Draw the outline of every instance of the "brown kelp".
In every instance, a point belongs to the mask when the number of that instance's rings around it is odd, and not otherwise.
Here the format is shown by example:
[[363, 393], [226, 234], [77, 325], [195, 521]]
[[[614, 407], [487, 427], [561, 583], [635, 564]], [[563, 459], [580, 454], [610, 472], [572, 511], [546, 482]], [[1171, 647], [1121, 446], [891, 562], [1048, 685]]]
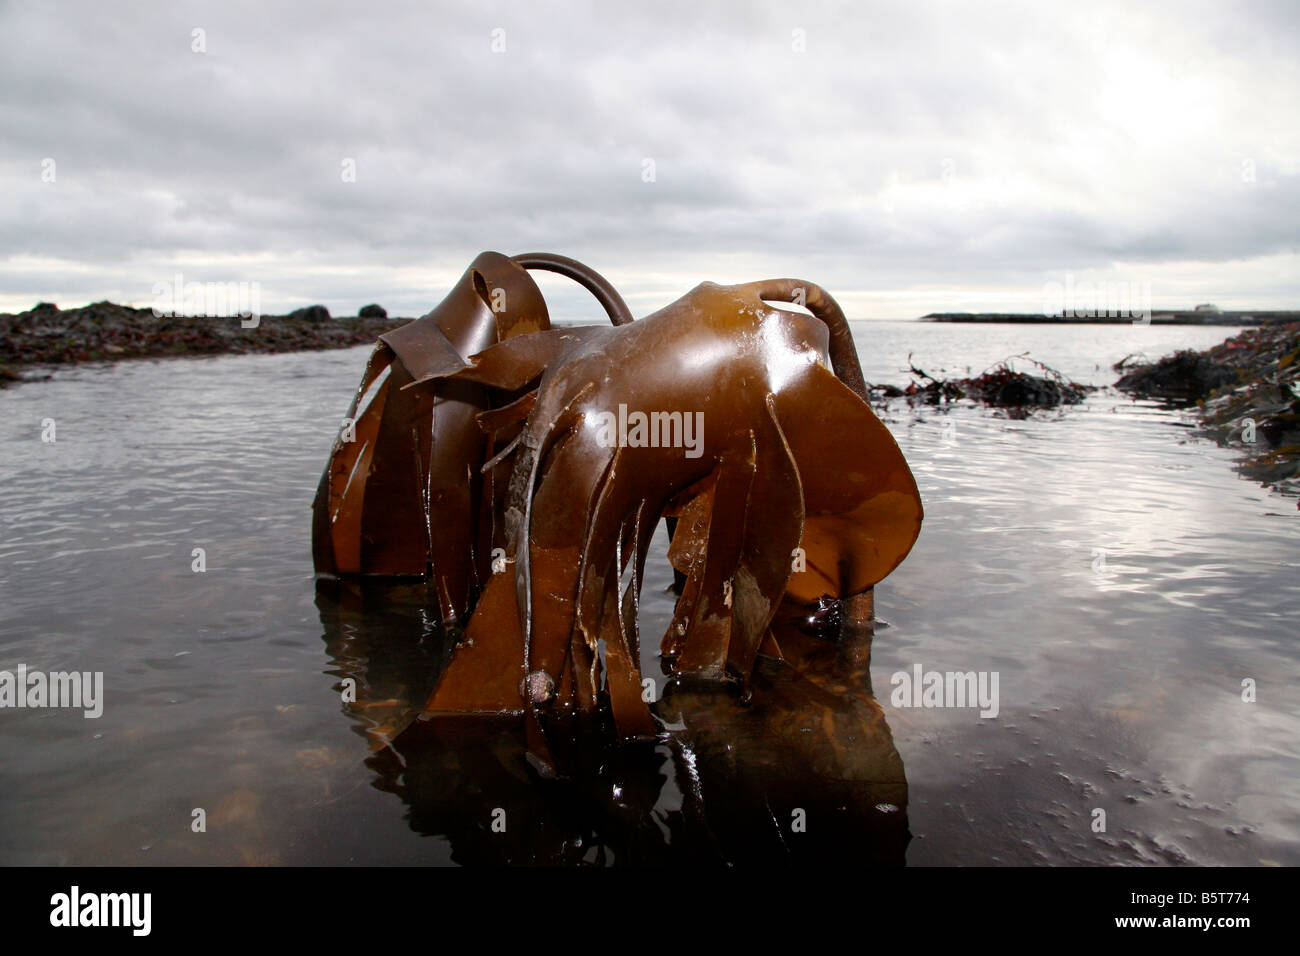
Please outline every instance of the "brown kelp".
[[[747, 687], [759, 649], [779, 657], [781, 645], [769, 627], [783, 599], [803, 605], [864, 594], [904, 558], [919, 532], [922, 510], [914, 480], [890, 433], [871, 411], [846, 321], [831, 296], [811, 283], [787, 279], [725, 287], [706, 282], [667, 308], [628, 325], [543, 331], [506, 339], [464, 363], [453, 359], [411, 387], [463, 383], [489, 388], [512, 402], [478, 417], [488, 432], [515, 431], [488, 467], [510, 466], [502, 504], [507, 544], [466, 631], [426, 708], [428, 714], [525, 714], [534, 751], [546, 755], [544, 726], [595, 712], [604, 693], [623, 736], [654, 733], [655, 727], [641, 684], [637, 605], [648, 545], [661, 518], [676, 521], [668, 558], [686, 580], [661, 648], [679, 675], [735, 679]], [[814, 315], [774, 307], [765, 300], [803, 303]]]
[[479, 386], [451, 382], [416, 390], [405, 387], [453, 361], [460, 361], [506, 338], [551, 328], [546, 305], [527, 268], [545, 269], [567, 275], [591, 289], [616, 324], [632, 320], [620, 295], [601, 277], [570, 258], [548, 254], [529, 254], [512, 259], [487, 251], [477, 257], [443, 302], [423, 317], [380, 336], [319, 486], [314, 506], [313, 547], [316, 570], [326, 573], [430, 577], [436, 586], [440, 616], [445, 622], [465, 617], [490, 570], [493, 542], [501, 539], [500, 524], [489, 511], [495, 472], [481, 473], [488, 456], [488, 440], [474, 417], [491, 407], [491, 397]]
[[[869, 611], [872, 587], [903, 560], [918, 534], [923, 511], [914, 479], [890, 433], [872, 412], [848, 324], [835, 299], [815, 284], [785, 278], [726, 287], [706, 282], [664, 309], [634, 322], [614, 288], [584, 266], [559, 256], [482, 254], [438, 307], [420, 320], [384, 335], [371, 358], [349, 417], [352, 432], [337, 441], [316, 500], [315, 550], [318, 570], [341, 575], [427, 576], [444, 621], [469, 622], [424, 709], [424, 716], [513, 715], [525, 717], [530, 753], [551, 766], [551, 742], [575, 740], [579, 729], [606, 715], [624, 738], [654, 735], [658, 729], [642, 682], [638, 606], [647, 555], [656, 527], [667, 520], [680, 594], [660, 649], [677, 677], [735, 681], [748, 693], [758, 654], [782, 659], [782, 632], [831, 636]], [[578, 279], [603, 303], [613, 325], [554, 328], [527, 268], [547, 268]], [[798, 303], [802, 313], [773, 303]]]

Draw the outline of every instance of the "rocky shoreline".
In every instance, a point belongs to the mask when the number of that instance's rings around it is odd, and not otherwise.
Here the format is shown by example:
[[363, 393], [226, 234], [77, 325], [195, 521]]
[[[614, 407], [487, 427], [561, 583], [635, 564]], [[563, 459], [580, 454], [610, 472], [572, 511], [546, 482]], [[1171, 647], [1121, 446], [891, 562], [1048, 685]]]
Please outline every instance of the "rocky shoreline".
[[1159, 398], [1176, 405], [1197, 407], [1205, 435], [1245, 453], [1240, 468], [1243, 474], [1287, 493], [1300, 493], [1300, 321], [1251, 329], [1204, 351], [1182, 350], [1152, 363], [1133, 363], [1126, 359], [1115, 365], [1115, 370], [1123, 373], [1116, 387], [1136, 397]]
[[23, 313], [0, 314], [0, 387], [25, 380], [22, 370], [35, 366], [196, 355], [271, 353], [345, 348], [374, 342], [379, 334], [411, 320], [404, 318], [389, 318], [379, 306], [366, 306], [358, 316], [332, 317], [324, 306], [311, 306], [286, 315], [265, 315], [257, 318], [157, 315], [149, 308], [135, 308], [108, 302], [100, 302], [65, 310], [44, 302]]

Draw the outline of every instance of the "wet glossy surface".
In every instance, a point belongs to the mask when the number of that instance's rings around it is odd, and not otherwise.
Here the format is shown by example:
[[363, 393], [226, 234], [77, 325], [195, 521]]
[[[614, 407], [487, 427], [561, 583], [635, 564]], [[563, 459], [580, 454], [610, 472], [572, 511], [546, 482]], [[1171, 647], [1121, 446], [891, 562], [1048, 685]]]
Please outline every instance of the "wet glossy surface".
[[[730, 287], [706, 282], [651, 315], [617, 328], [556, 329], [504, 339], [429, 381], [430, 389], [469, 385], [490, 388], [478, 404], [503, 423], [492, 428], [483, 412], [467, 428], [491, 430], [492, 446], [467, 455], [437, 427], [442, 403], [434, 403], [433, 465], [459, 479], [485, 472], [481, 556], [497, 545], [502, 567], [484, 566], [482, 597], [424, 712], [431, 716], [521, 714], [528, 729], [529, 755], [558, 770], [553, 745], [571, 738], [572, 715], [595, 716], [602, 686], [620, 736], [631, 739], [658, 735], [640, 665], [639, 610], [643, 568], [660, 523], [675, 525], [668, 558], [682, 583], [675, 613], [659, 646], [678, 676], [718, 680], [733, 674], [747, 695], [761, 644], [781, 659], [769, 627], [783, 600], [806, 603], [864, 594], [903, 560], [920, 531], [922, 508], [916, 484], [890, 432], [871, 411], [849, 324], [831, 296], [817, 285], [787, 278]], [[438, 574], [440, 546], [462, 567], [475, 561], [468, 542], [460, 554], [439, 544], [443, 524], [435, 469], [430, 496], [432, 567]], [[501, 412], [520, 405], [519, 387], [538, 380], [525, 404], [527, 419]], [[764, 300], [800, 302], [817, 318], [774, 308]], [[402, 516], [383, 496], [378, 514], [390, 525]]]
[[[96, 721], [71, 711], [0, 710], [0, 861], [7, 863], [426, 863], [537, 859], [570, 862], [743, 860], [793, 854], [927, 864], [997, 862], [1300, 863], [1300, 704], [1297, 700], [1300, 520], [1296, 505], [1235, 476], [1232, 453], [1192, 438], [1182, 416], [1104, 392], [1078, 408], [1017, 421], [972, 408], [881, 410], [917, 477], [927, 517], [913, 554], [879, 589], [871, 669], [883, 722], [844, 658], [814, 668], [822, 684], [772, 672], [751, 710], [713, 692], [681, 688], [663, 708], [681, 729], [661, 744], [597, 755], [585, 780], [536, 786], [525, 775], [512, 737], [458, 730], [439, 741], [422, 730], [373, 755], [365, 728], [394, 732], [427, 695], [446, 651], [416, 592], [344, 597], [313, 585], [309, 539], [314, 484], [368, 350], [138, 363], [60, 370], [51, 381], [0, 391], [0, 669], [104, 670], [106, 712]], [[866, 379], [902, 383], [909, 350], [919, 367], [966, 375], [1022, 350], [1082, 380], [1110, 382], [1109, 363], [1139, 348], [1154, 357], [1178, 345], [1210, 345], [1231, 330], [856, 324]], [[989, 720], [968, 709], [903, 709], [890, 704], [890, 675], [919, 663], [927, 670], [998, 671], [1001, 713]], [[655, 563], [644, 591], [647, 634], [671, 617], [666, 565]], [[359, 681], [359, 701], [342, 704], [338, 689], [347, 676]], [[659, 676], [654, 639], [645, 641], [644, 673]], [[1258, 702], [1241, 702], [1241, 679], [1258, 681]], [[207, 810], [207, 833], [190, 832], [194, 807]], [[791, 833], [792, 809], [807, 811], [807, 833]], [[57, 443], [40, 442], [45, 417], [57, 420]], [[1094, 808], [1107, 810], [1107, 833], [1091, 832]], [[206, 549], [207, 572], [191, 571], [194, 547]], [[506, 834], [491, 831], [495, 808], [506, 809]]]

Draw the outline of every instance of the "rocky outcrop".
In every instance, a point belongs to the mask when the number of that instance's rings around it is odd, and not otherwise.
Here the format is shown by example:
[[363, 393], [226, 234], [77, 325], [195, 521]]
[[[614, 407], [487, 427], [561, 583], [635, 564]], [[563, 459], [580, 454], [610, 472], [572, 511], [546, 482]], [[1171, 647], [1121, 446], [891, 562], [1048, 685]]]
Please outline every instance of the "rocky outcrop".
[[1116, 387], [1137, 397], [1154, 397], [1176, 402], [1191, 403], [1207, 397], [1219, 388], [1236, 383], [1239, 377], [1235, 370], [1212, 359], [1208, 355], [1191, 350], [1182, 350], [1161, 359], [1157, 362], [1129, 367], [1117, 383]]
[[1222, 443], [1238, 448], [1245, 454], [1240, 467], [1244, 474], [1285, 492], [1300, 493], [1300, 322], [1251, 329], [1204, 352], [1182, 351], [1153, 363], [1130, 367], [1121, 362], [1117, 370], [1128, 369], [1117, 386], [1131, 393], [1180, 401], [1197, 400], [1205, 434]]
[[313, 306], [288, 315], [259, 317], [255, 323], [240, 317], [191, 317], [154, 313], [151, 309], [126, 306], [104, 301], [64, 310], [44, 302], [24, 313], [0, 314], [0, 386], [20, 379], [19, 369], [36, 364], [63, 364], [131, 358], [230, 353], [260, 353], [340, 348], [374, 343], [378, 335], [407, 320], [380, 317], [330, 318], [325, 306]]
[[295, 310], [289, 314], [290, 318], [307, 321], [318, 322], [329, 321], [330, 315], [328, 308], [323, 305], [316, 304]]

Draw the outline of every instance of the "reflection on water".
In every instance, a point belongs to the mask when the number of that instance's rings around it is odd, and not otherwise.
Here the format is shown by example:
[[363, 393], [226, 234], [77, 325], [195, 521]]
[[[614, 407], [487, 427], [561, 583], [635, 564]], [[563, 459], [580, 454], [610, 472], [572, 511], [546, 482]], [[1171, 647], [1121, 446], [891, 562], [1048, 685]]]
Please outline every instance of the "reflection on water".
[[[1300, 650], [1296, 643], [1300, 556], [1297, 504], [1236, 476], [1233, 452], [1195, 438], [1184, 415], [1103, 390], [1073, 409], [1017, 421], [987, 410], [888, 407], [880, 411], [914, 469], [927, 511], [914, 554], [878, 588], [869, 669], [864, 642], [804, 647], [799, 670], [766, 666], [750, 707], [718, 689], [659, 684], [665, 735], [650, 746], [590, 750], [588, 767], [565, 782], [534, 783], [512, 728], [410, 724], [449, 652], [449, 639], [425, 616], [419, 588], [355, 591], [314, 582], [310, 556], [310, 504], [338, 419], [344, 414], [367, 350], [335, 352], [130, 363], [57, 370], [51, 380], [0, 391], [0, 668], [104, 671], [105, 715], [94, 721], [67, 710], [0, 710], [0, 863], [191, 864], [742, 861], [810, 856], [906, 863], [1300, 864]], [[1221, 340], [1225, 330], [1192, 328], [951, 326], [862, 323], [855, 329], [868, 380], [901, 382], [909, 351], [919, 367], [965, 375], [1021, 350], [1091, 383], [1111, 382], [1108, 364], [1135, 350], [1151, 355]], [[914, 668], [999, 673], [1000, 714], [895, 706], [890, 676]], [[654, 647], [672, 611], [666, 563], [648, 568], [643, 674], [663, 675]], [[41, 442], [43, 418], [57, 420], [57, 443]], [[807, 830], [794, 842], [794, 810], [806, 811]], [[206, 572], [192, 571], [193, 548], [206, 550]], [[190, 828], [194, 809], [206, 810], [207, 832]], [[494, 809], [506, 810], [506, 833], [492, 831]], [[1242, 701], [1242, 680], [1255, 681], [1256, 702]], [[346, 679], [357, 681], [356, 701], [341, 699]], [[1106, 811], [1106, 831], [1092, 830], [1095, 810]]]
[[[755, 676], [753, 701], [743, 705], [732, 688], [664, 681], [665, 693], [654, 707], [667, 728], [658, 740], [618, 744], [611, 726], [592, 726], [566, 761], [563, 779], [542, 779], [527, 764], [522, 724], [510, 719], [456, 718], [414, 719], [447, 659], [454, 637], [429, 627], [423, 586], [355, 585], [322, 580], [317, 597], [334, 676], [355, 681], [356, 695], [344, 708], [355, 729], [368, 740], [375, 787], [396, 795], [408, 806], [408, 823], [416, 833], [446, 837], [453, 861], [464, 864], [576, 865], [799, 862], [852, 859], [864, 864], [902, 865], [907, 842], [906, 787], [902, 763], [869, 683], [870, 629], [858, 628], [837, 645], [782, 628], [780, 642], [794, 666], [762, 660]], [[671, 615], [671, 603], [663, 590], [653, 595], [660, 611]]]

